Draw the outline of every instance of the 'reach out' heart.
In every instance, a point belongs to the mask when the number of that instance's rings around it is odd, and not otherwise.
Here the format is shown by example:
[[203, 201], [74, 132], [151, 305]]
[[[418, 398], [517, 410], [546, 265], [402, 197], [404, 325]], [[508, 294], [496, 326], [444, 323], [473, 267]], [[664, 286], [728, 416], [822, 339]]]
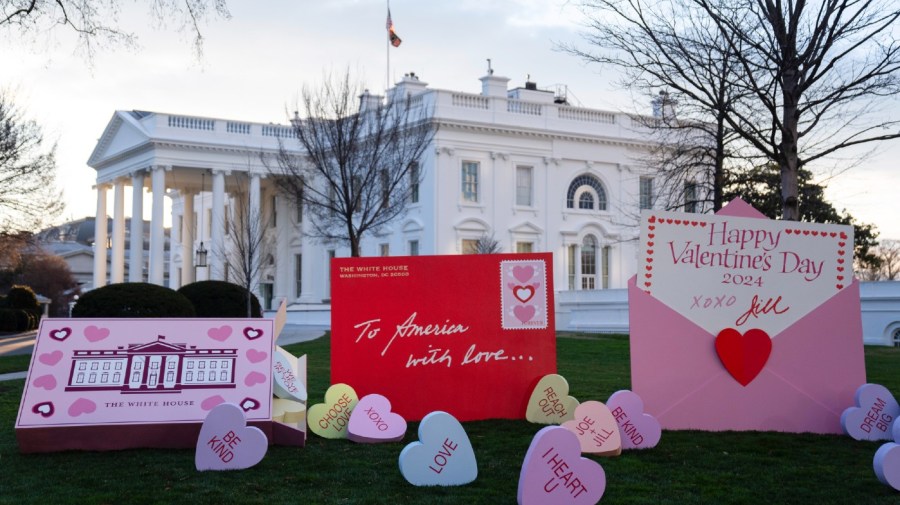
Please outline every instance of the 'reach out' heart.
[[900, 444], [891, 442], [882, 445], [876, 452], [873, 461], [873, 465], [875, 473], [879, 481], [891, 487], [896, 491], [900, 491]]
[[622, 450], [637, 449], [646, 449], [656, 447], [661, 437], [661, 426], [658, 420], [653, 416], [644, 412], [644, 403], [639, 395], [629, 390], [620, 390], [611, 395], [606, 404], [618, 424], [622, 441]]
[[198, 471], [215, 470], [236, 470], [250, 468], [262, 460], [268, 450], [268, 440], [265, 435], [259, 428], [246, 426], [246, 420], [240, 407], [231, 403], [222, 403], [211, 410], [204, 420], [197, 442], [195, 454], [195, 466]]
[[622, 444], [619, 427], [608, 406], [598, 401], [587, 401], [579, 405], [575, 410], [574, 419], [560, 425], [574, 434], [581, 445], [581, 452], [604, 456], [617, 456], [621, 454]]
[[875, 441], [882, 440], [892, 440], [897, 441], [891, 430], [892, 424], [897, 425], [894, 421], [900, 414], [900, 406], [895, 398], [887, 388], [878, 384], [864, 384], [858, 388], [854, 396], [855, 405], [844, 410], [841, 416], [841, 425], [845, 433], [857, 440]]
[[316, 404], [309, 408], [307, 415], [309, 428], [314, 433], [326, 439], [340, 439], [347, 438], [349, 419], [359, 400], [356, 392], [351, 386], [342, 383], [330, 386], [325, 394], [324, 403]]
[[541, 424], [560, 424], [574, 418], [575, 409], [579, 404], [577, 399], [569, 395], [569, 385], [563, 376], [556, 374], [548, 374], [541, 378], [535, 387], [526, 406], [526, 420], [532, 423]]
[[518, 485], [517, 499], [518, 505], [594, 505], [601, 499], [606, 487], [606, 476], [601, 464], [581, 456], [580, 444], [574, 433], [562, 427], [548, 426], [537, 432], [530, 445], [523, 462]]
[[738, 383], [745, 387], [757, 377], [764, 367], [771, 353], [772, 345], [771, 339], [767, 333], [760, 329], [751, 329], [743, 334], [733, 328], [727, 328], [719, 332], [715, 340], [715, 348], [720, 360], [726, 369]]
[[430, 413], [423, 418], [418, 429], [419, 441], [408, 444], [401, 452], [399, 458], [400, 472], [407, 481], [416, 486], [455, 486], [467, 484], [475, 480], [478, 473], [476, 457], [470, 441], [463, 427], [455, 417], [446, 412], [436, 411]]
[[402, 416], [391, 411], [391, 402], [385, 397], [378, 394], [369, 394], [359, 400], [350, 417], [348, 425], [348, 439], [358, 443], [396, 442], [402, 440], [407, 430], [407, 422]]

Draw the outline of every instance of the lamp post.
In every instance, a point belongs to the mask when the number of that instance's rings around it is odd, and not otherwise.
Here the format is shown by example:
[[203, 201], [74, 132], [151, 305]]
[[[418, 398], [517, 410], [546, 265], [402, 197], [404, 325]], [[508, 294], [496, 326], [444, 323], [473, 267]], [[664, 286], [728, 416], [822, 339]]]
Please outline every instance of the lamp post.
[[205, 172], [201, 172], [201, 187], [200, 208], [198, 212], [198, 219], [200, 226], [200, 236], [201, 240], [195, 255], [195, 267], [207, 267], [208, 265], [207, 261], [208, 255], [208, 251], [204, 248], [203, 237], [203, 199], [202, 194], [205, 190]]

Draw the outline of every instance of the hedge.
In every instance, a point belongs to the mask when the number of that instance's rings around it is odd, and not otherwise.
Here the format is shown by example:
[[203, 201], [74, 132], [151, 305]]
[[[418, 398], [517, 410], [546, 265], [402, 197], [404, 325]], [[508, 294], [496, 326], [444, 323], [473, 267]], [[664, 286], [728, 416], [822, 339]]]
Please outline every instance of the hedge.
[[[242, 318], [247, 317], [247, 301], [246, 296], [248, 292], [244, 287], [224, 281], [207, 280], [195, 282], [181, 287], [178, 292], [188, 298], [193, 304], [197, 317], [209, 317]], [[257, 318], [262, 317], [261, 305], [257, 297], [251, 293], [251, 317]]]
[[195, 317], [195, 311], [191, 301], [181, 294], [169, 288], [147, 283], [122, 283], [108, 285], [89, 291], [81, 296], [73, 308], [71, 317], [78, 318], [162, 318]]

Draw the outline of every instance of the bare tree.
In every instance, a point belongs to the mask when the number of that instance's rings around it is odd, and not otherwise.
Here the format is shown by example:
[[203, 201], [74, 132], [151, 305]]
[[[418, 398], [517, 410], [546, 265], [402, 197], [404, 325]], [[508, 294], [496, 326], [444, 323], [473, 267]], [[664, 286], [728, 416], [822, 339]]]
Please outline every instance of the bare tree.
[[56, 168], [55, 151], [56, 145], [46, 146], [41, 129], [34, 121], [25, 119], [6, 93], [0, 91], [0, 232], [6, 232], [39, 229], [61, 213], [63, 206], [61, 192], [56, 189], [55, 182]]
[[889, 280], [887, 281], [900, 280], [900, 240], [888, 239], [882, 241], [874, 248], [873, 253], [879, 261], [875, 263], [867, 265], [867, 268], [860, 269], [856, 274], [863, 280], [872, 281]]
[[[138, 38], [132, 33], [121, 29], [118, 24], [121, 2], [114, 0], [0, 0], [0, 30], [8, 32], [12, 36], [38, 40], [46, 37], [54, 28], [61, 27], [72, 30], [78, 37], [77, 49], [83, 51], [88, 61], [92, 59], [96, 48], [111, 45], [136, 46]], [[231, 18], [225, 0], [149, 0], [150, 19], [162, 24], [168, 22], [173, 24], [178, 31], [191, 33], [195, 52], [198, 59], [202, 56], [203, 38], [200, 27], [208, 18], [217, 16], [227, 19]]]
[[489, 235], [483, 235], [476, 240], [474, 248], [476, 254], [496, 254], [501, 252], [502, 248], [499, 242], [495, 238], [493, 234]]
[[[246, 298], [247, 318], [253, 317], [251, 299], [254, 290], [259, 287], [259, 279], [262, 269], [262, 259], [272, 251], [272, 244], [266, 233], [266, 220], [258, 204], [254, 210], [249, 197], [249, 181], [241, 179], [242, 173], [234, 177], [237, 190], [232, 193], [233, 197], [230, 216], [226, 223], [226, 227], [230, 240], [223, 255], [229, 271], [234, 276], [233, 282], [245, 288]], [[249, 179], [249, 171], [246, 178]]]
[[283, 193], [309, 214], [312, 235], [324, 241], [342, 242], [348, 245], [352, 256], [359, 256], [361, 239], [368, 233], [375, 233], [403, 214], [412, 198], [416, 197], [423, 175], [419, 162], [432, 138], [434, 131], [427, 108], [411, 97], [394, 95], [385, 100], [372, 95], [359, 84], [351, 81], [350, 73], [346, 72], [340, 77], [327, 76], [318, 88], [304, 87], [301, 99], [302, 116], [291, 121], [300, 152], [290, 149], [282, 144], [274, 164], [267, 162]]

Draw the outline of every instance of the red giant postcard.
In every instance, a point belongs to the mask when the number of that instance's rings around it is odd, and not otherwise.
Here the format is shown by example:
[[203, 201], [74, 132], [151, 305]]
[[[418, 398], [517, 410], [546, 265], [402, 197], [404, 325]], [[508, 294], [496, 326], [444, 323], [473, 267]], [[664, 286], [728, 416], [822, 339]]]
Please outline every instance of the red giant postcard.
[[552, 254], [512, 254], [354, 258], [332, 260], [332, 357], [331, 362], [332, 384], [347, 383], [362, 397], [373, 392], [387, 397], [396, 412], [410, 420], [418, 420], [434, 410], [446, 411], [462, 421], [496, 418], [522, 419], [531, 390], [542, 376], [556, 372]]

